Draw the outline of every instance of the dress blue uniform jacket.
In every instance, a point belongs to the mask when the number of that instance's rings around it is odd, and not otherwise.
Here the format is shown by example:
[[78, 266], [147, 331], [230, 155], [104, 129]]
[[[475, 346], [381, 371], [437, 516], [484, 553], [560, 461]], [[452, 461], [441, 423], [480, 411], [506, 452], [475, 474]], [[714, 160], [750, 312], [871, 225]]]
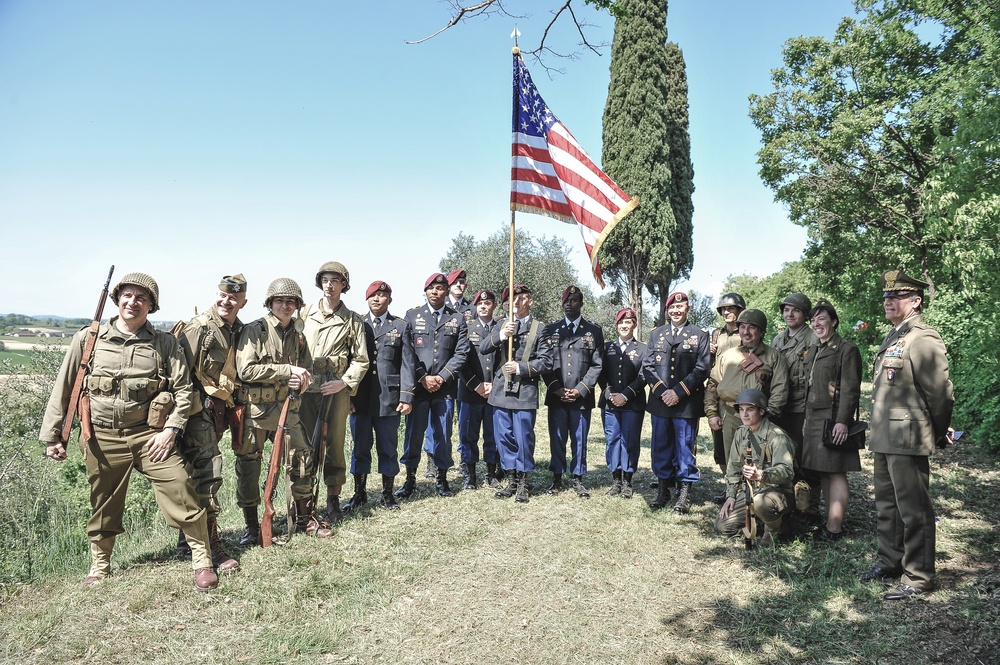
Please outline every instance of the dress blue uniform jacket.
[[396, 408], [400, 402], [411, 403], [413, 399], [414, 385], [414, 366], [415, 360], [408, 325], [405, 320], [387, 313], [385, 322], [377, 335], [372, 327], [370, 315], [363, 317], [369, 360], [369, 370], [361, 380], [356, 394], [350, 399], [356, 413], [373, 417], [397, 415]]
[[[435, 324], [434, 313], [427, 304], [409, 310], [405, 316], [409, 329], [416, 361], [414, 367], [414, 397], [418, 400], [430, 400], [455, 398], [461, 370], [468, 357], [470, 350], [464, 315], [445, 305], [439, 322]], [[446, 382], [437, 392], [429, 393], [419, 381], [426, 375], [440, 375]]]
[[[642, 370], [642, 364], [647, 354], [647, 344], [630, 339], [623, 352], [617, 339], [606, 343], [604, 349], [603, 367], [599, 383], [602, 389], [598, 406], [611, 412], [628, 411], [644, 411], [646, 407], [646, 398], [645, 381]], [[616, 407], [608, 399], [611, 393], [623, 393], [628, 400], [623, 407]]]
[[[654, 416], [673, 418], [698, 418], [704, 415], [704, 398], [705, 382], [710, 370], [709, 337], [707, 332], [690, 323], [686, 323], [675, 337], [671, 335], [671, 323], [652, 330], [649, 338], [647, 354], [643, 366], [644, 379], [650, 388], [647, 410]], [[663, 392], [673, 389], [680, 399], [676, 406], [668, 407], [662, 401]]]
[[[552, 371], [546, 373], [544, 378], [547, 386], [547, 393], [545, 402], [546, 406], [576, 409], [591, 409], [595, 407], [595, 391], [602, 369], [602, 353], [605, 344], [602, 330], [597, 326], [581, 318], [580, 323], [575, 333], [571, 333], [565, 319], [547, 325], [542, 334], [553, 351], [555, 364]], [[558, 388], [577, 389], [582, 396], [573, 403], [564, 402], [554, 393]]]
[[530, 316], [522, 327], [513, 337], [513, 359], [518, 362], [518, 375], [512, 382], [512, 391], [508, 393], [503, 366], [507, 359], [508, 340], [499, 340], [503, 321], [494, 326], [489, 336], [480, 345], [480, 353], [497, 352], [496, 369], [493, 380], [493, 384], [488, 403], [497, 408], [538, 410], [538, 383], [543, 373], [550, 371], [554, 363], [552, 351], [544, 337], [542, 328], [540, 326], [534, 341], [533, 347], [526, 357], [525, 348], [532, 320]]
[[492, 382], [497, 367], [503, 364], [499, 349], [495, 349], [487, 353], [480, 352], [480, 346], [489, 336], [493, 329], [503, 325], [504, 321], [495, 319], [487, 328], [477, 316], [468, 325], [468, 337], [470, 345], [470, 351], [468, 359], [462, 369], [462, 378], [459, 386], [458, 401], [470, 404], [483, 405], [487, 404], [487, 399], [479, 395], [475, 390], [481, 383]]

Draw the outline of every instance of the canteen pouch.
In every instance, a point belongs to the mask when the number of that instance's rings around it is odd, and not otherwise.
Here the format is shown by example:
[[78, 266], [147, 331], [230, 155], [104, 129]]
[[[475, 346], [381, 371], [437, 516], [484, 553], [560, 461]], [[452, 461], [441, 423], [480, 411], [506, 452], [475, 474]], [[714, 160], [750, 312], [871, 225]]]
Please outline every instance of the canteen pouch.
[[153, 429], [162, 430], [175, 405], [174, 397], [172, 393], [164, 391], [156, 395], [152, 400], [149, 407], [147, 419], [147, 425]]

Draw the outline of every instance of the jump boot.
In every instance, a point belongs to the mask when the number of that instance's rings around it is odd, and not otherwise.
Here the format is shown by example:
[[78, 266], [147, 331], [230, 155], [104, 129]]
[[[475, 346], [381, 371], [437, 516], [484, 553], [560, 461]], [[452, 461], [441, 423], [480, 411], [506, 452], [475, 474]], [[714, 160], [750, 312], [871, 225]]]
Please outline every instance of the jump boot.
[[581, 498], [590, 498], [590, 495], [585, 486], [583, 482], [583, 477], [579, 475], [573, 475], [573, 488], [577, 495]]
[[416, 478], [416, 468], [410, 469], [409, 466], [406, 470], [406, 475], [403, 486], [397, 490], [395, 490], [394, 495], [397, 499], [410, 497], [415, 492]]
[[486, 485], [495, 490], [500, 490], [502, 487], [499, 477], [497, 475], [497, 463], [487, 463], [487, 470]]
[[509, 498], [515, 494], [518, 488], [518, 479], [519, 471], [513, 470], [506, 473], [507, 484], [502, 486], [495, 494], [495, 498], [502, 499]]
[[240, 569], [240, 563], [232, 557], [225, 549], [219, 536], [217, 520], [215, 517], [208, 517], [209, 543], [213, 564], [216, 569], [220, 571], [228, 571]]
[[341, 506], [342, 514], [346, 516], [368, 502], [366, 487], [368, 474], [362, 473], [353, 474], [355, 488], [352, 498]]
[[295, 526], [296, 530], [318, 538], [330, 538], [334, 533], [332, 529], [325, 527], [316, 519], [312, 498], [300, 499], [295, 501]]
[[393, 491], [395, 477], [393, 476], [382, 474], [382, 490], [381, 494], [383, 504], [388, 510], [395, 511], [401, 510]]
[[622, 484], [623, 470], [615, 470], [613, 473], [613, 481], [607, 493], [608, 496], [617, 496], [621, 494], [623, 485]]
[[551, 486], [545, 490], [547, 494], [556, 494], [563, 491], [564, 487], [562, 481], [562, 474], [554, 473], [553, 476], [553, 482]]
[[432, 456], [428, 452], [426, 455], [427, 459], [427, 463], [426, 470], [424, 476], [426, 478], [436, 478], [438, 471]]
[[681, 483], [678, 491], [677, 498], [673, 511], [678, 514], [687, 514], [690, 509], [690, 490], [692, 483], [688, 482]]
[[238, 544], [242, 547], [254, 546], [259, 544], [260, 536], [260, 526], [258, 513], [258, 509], [255, 505], [254, 507], [245, 507], [243, 510], [246, 528], [246, 531], [240, 539]]
[[626, 499], [630, 499], [633, 497], [634, 491], [632, 483], [633, 472], [624, 472], [623, 475], [621, 495], [621, 498]]
[[467, 463], [463, 465], [465, 482], [463, 488], [467, 490], [474, 490], [478, 488], [478, 483], [476, 467], [476, 463]]
[[442, 497], [451, 497], [453, 494], [449, 486], [447, 478], [447, 469], [437, 469], [437, 477], [435, 487], [438, 495]]
[[515, 501], [519, 503], [525, 503], [529, 502], [528, 478], [529, 476], [528, 472], [517, 472], [517, 484], [516, 488]]
[[648, 505], [653, 510], [665, 509], [669, 503], [671, 497], [671, 493], [667, 481], [661, 479], [658, 483], [658, 491], [657, 498]]

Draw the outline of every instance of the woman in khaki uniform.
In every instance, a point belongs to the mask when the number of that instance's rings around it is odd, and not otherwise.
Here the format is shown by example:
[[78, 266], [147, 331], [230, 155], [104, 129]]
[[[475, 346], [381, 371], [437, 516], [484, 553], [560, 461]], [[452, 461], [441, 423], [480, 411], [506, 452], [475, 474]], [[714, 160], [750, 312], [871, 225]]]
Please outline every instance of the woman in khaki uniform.
[[[828, 513], [826, 526], [816, 532], [816, 537], [823, 540], [837, 540], [843, 536], [842, 526], [850, 495], [846, 472], [861, 470], [859, 453], [857, 449], [844, 447], [850, 426], [854, 424], [860, 398], [861, 368], [860, 352], [855, 344], [841, 338], [836, 331], [840, 319], [830, 301], [820, 299], [810, 314], [813, 330], [817, 338], [808, 350], [805, 364], [809, 369], [802, 455], [802, 466], [820, 476]], [[841, 448], [831, 448], [823, 445], [824, 431], [832, 418], [832, 443]]]

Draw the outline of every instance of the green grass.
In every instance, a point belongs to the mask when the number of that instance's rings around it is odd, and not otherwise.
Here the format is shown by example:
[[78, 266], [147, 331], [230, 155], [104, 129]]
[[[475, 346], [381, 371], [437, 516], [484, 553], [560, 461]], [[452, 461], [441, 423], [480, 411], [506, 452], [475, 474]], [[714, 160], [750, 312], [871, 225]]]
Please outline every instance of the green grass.
[[[913, 603], [887, 604], [882, 585], [862, 585], [855, 576], [869, 565], [875, 546], [869, 455], [863, 455], [866, 470], [851, 477], [853, 496], [846, 525], [848, 537], [830, 546], [798, 541], [775, 550], [744, 551], [741, 540], [725, 540], [712, 533], [717, 508], [707, 500], [720, 486], [705, 436], [700, 439], [701, 480], [690, 515], [650, 511], [648, 428], [636, 485], [641, 492], [631, 502], [603, 494], [611, 479], [604, 466], [602, 432], [595, 412], [589, 449], [591, 500], [581, 500], [572, 493], [533, 496], [527, 506], [494, 499], [490, 490], [462, 491], [449, 500], [435, 497], [431, 481], [420, 478], [417, 495], [395, 513], [374, 507], [341, 524], [332, 540], [320, 541], [297, 535], [288, 544], [238, 553], [243, 569], [224, 578], [217, 592], [196, 594], [189, 564], [172, 556], [175, 535], [148, 504], [146, 481], [135, 478], [129, 510], [135, 516], [114, 554], [115, 577], [88, 590], [77, 586], [88, 568], [83, 528], [69, 534], [81, 556], [69, 556], [37, 583], [6, 585], [0, 593], [0, 663], [173, 663], [180, 659], [227, 663], [728, 663], [988, 663], [1000, 660], [997, 636], [1000, 626], [997, 515], [994, 504], [999, 468], [972, 449], [953, 449], [932, 459], [932, 488], [939, 514], [938, 547], [941, 590]], [[232, 456], [225, 441], [227, 476], [223, 491], [223, 536], [232, 551], [243, 526], [232, 496]], [[532, 477], [536, 491], [549, 483], [544, 412], [538, 418], [540, 468]], [[369, 481], [369, 496], [377, 496], [376, 482]]]

